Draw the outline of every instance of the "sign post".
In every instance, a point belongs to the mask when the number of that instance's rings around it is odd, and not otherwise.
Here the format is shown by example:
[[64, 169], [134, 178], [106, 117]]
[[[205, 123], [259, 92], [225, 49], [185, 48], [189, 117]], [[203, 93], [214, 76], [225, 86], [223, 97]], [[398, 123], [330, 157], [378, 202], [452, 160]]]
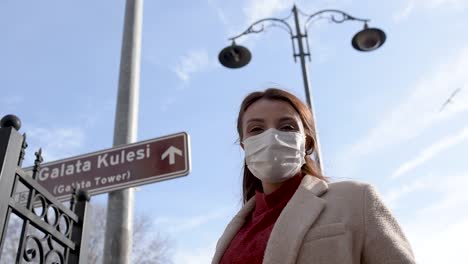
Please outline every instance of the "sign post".
[[[69, 200], [74, 188], [86, 190], [91, 195], [95, 195], [142, 185], [164, 180], [185, 176], [190, 172], [190, 142], [188, 133], [179, 133], [125, 145], [52, 162], [42, 164], [38, 173], [37, 179], [39, 183], [59, 200], [64, 201]], [[32, 171], [32, 167], [27, 167], [24, 171]]]

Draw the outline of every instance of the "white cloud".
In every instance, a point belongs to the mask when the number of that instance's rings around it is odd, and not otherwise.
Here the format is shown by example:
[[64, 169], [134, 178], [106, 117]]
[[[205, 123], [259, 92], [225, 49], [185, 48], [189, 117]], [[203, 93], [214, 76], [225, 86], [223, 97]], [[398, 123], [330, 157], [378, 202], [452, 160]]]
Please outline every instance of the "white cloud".
[[418, 263], [432, 264], [439, 263], [453, 263], [460, 264], [465, 263], [468, 256], [468, 252], [464, 250], [465, 244], [464, 240], [468, 233], [468, 211], [463, 209], [468, 208], [468, 197], [466, 194], [466, 187], [468, 184], [468, 170], [454, 175], [440, 174], [428, 175], [415, 180], [407, 184], [404, 184], [390, 191], [384, 197], [390, 201], [390, 205], [393, 209], [399, 205], [411, 203], [413, 209], [407, 212], [400, 220], [404, 231], [410, 241]]
[[[310, 1], [277, 0], [245, 0], [243, 9], [245, 17], [246, 24], [251, 24], [257, 20], [274, 16], [279, 15], [284, 12], [286, 17], [289, 13], [285, 11], [291, 11], [294, 5], [294, 4], [303, 12], [307, 14], [311, 14], [321, 9], [334, 7], [335, 8], [341, 7], [350, 4], [351, 1], [345, 0]], [[302, 17], [302, 22], [304, 22], [304, 17]], [[278, 17], [282, 19], [282, 16]]]
[[[429, 128], [442, 122], [450, 119], [468, 110], [468, 74], [465, 73], [468, 68], [468, 45], [447, 61], [439, 64], [439, 66], [432, 71], [423, 75], [424, 77], [413, 87], [408, 88], [409, 93], [392, 109], [380, 117], [378, 123], [366, 134], [339, 154], [338, 160], [338, 164], [345, 167], [349, 173], [354, 163], [358, 164], [357, 160], [369, 154], [390, 146], [395, 146], [405, 142], [429, 130]], [[456, 88], [462, 88], [461, 92], [453, 99], [453, 103], [448, 105], [441, 113], [439, 110], [443, 103]]]
[[468, 257], [468, 252], [466, 249], [466, 238], [468, 235], [468, 217], [460, 220], [455, 218], [455, 223], [447, 226], [441, 226], [440, 229], [426, 229], [426, 235], [414, 238], [411, 242], [415, 253], [416, 259], [418, 263], [431, 264], [449, 263], [452, 264], [465, 264]]
[[[464, 210], [460, 211], [460, 208], [468, 208], [468, 195], [466, 195], [466, 186], [468, 186], [468, 170], [457, 175], [442, 175], [437, 178], [428, 179], [427, 182], [432, 181], [427, 185], [429, 191], [438, 198], [436, 201], [415, 211], [415, 215], [422, 219], [429, 217], [443, 221], [444, 217], [446, 221], [452, 222], [457, 217], [452, 217], [449, 215], [460, 213], [465, 214], [468, 218], [468, 211]], [[442, 212], [446, 212], [446, 215], [440, 215]]]
[[385, 201], [390, 208], [394, 209], [398, 208], [399, 204], [398, 203], [401, 199], [407, 195], [419, 190], [424, 190], [429, 188], [429, 182], [420, 180], [416, 180], [410, 183], [404, 183], [400, 185], [396, 188], [391, 190], [387, 193], [383, 195], [385, 200]]
[[217, 223], [221, 220], [232, 217], [233, 213], [232, 210], [222, 209], [218, 209], [218, 210], [185, 218], [175, 217], [159, 217], [152, 222], [157, 226], [159, 226], [174, 237], [193, 236], [194, 233], [200, 232], [204, 235], [198, 239], [205, 240], [208, 236], [208, 243], [204, 242], [202, 246], [194, 248], [192, 247], [185, 247], [177, 249], [173, 259], [175, 264], [199, 264], [210, 263], [215, 251], [215, 247], [219, 234], [212, 234], [210, 224]]
[[[229, 37], [237, 36], [245, 30], [246, 30], [248, 26], [261, 19], [270, 18], [277, 18], [282, 19], [288, 17], [286, 21], [295, 32], [294, 20], [291, 13], [294, 5], [300, 10], [300, 14], [301, 28], [302, 28], [306, 18], [303, 14], [311, 14], [321, 9], [334, 8], [345, 8], [352, 2], [349, 0], [322, 0], [316, 1], [294, 0], [244, 0], [242, 9], [244, 16], [242, 21], [233, 25], [228, 26], [227, 32]], [[256, 41], [260, 38], [260, 34], [250, 34], [236, 39], [236, 44], [242, 44], [251, 48], [256, 45]], [[270, 27], [272, 24], [271, 20], [264, 23], [265, 29]], [[263, 28], [260, 23], [253, 28], [257, 30]], [[312, 40], [311, 44], [316, 44], [310, 34], [308, 39]], [[282, 27], [285, 27], [276, 21], [275, 25]], [[315, 25], [315, 32], [317, 27], [322, 25]], [[317, 46], [312, 49], [317, 51]], [[324, 50], [319, 50], [318, 53], [322, 52]], [[278, 32], [280, 34], [286, 32]]]
[[[243, 3], [242, 10], [244, 15], [242, 23], [237, 23], [233, 25], [227, 25], [227, 36], [230, 37], [237, 36], [249, 27], [253, 23], [261, 19], [273, 17], [282, 18], [288, 15], [290, 13], [285, 11], [292, 9], [293, 5], [293, 0], [245, 0]], [[235, 40], [237, 44], [241, 44], [247, 46], [251, 48], [255, 45], [260, 36], [259, 34], [250, 34], [250, 35], [241, 37]], [[253, 28], [257, 30], [261, 29], [261, 25], [257, 25]], [[265, 26], [267, 26], [269, 22], [266, 22]]]
[[252, 23], [257, 20], [265, 18], [270, 17], [275, 14], [291, 8], [293, 5], [293, 1], [289, 0], [247, 0], [244, 8], [243, 9], [246, 19], [246, 23]]
[[157, 227], [161, 227], [162, 229], [173, 237], [192, 237], [196, 234], [199, 234], [198, 239], [196, 243], [184, 243], [185, 246], [176, 248], [173, 259], [175, 264], [199, 264], [210, 263], [215, 251], [215, 246], [220, 234], [214, 231], [214, 226], [218, 226], [220, 222], [227, 222], [237, 210], [234, 213], [232, 209], [220, 208], [204, 214], [191, 216], [185, 218], [168, 216], [156, 218], [153, 222]]
[[[421, 203], [416, 210], [412, 210], [411, 214], [418, 217], [431, 219], [438, 215], [441, 211], [451, 212], [450, 211], [457, 208], [466, 207], [468, 203], [468, 197], [466, 194], [466, 186], [468, 186], [468, 171], [463, 171], [457, 174], [447, 175], [442, 175], [433, 173], [416, 178], [411, 181], [400, 184], [396, 187], [387, 191], [383, 196], [386, 203], [393, 209], [399, 208], [402, 204], [402, 202], [413, 201]], [[424, 199], [419, 199], [424, 193], [429, 195], [432, 198], [436, 198], [436, 202], [432, 201], [430, 203]], [[431, 221], [425, 221], [425, 222], [430, 223]], [[449, 215], [446, 216], [450, 219]], [[434, 223], [438, 221], [432, 221]]]
[[40, 148], [42, 148], [44, 162], [48, 162], [64, 158], [76, 153], [83, 145], [85, 138], [85, 134], [83, 129], [74, 127], [56, 128], [51, 127], [49, 128], [34, 127], [30, 129], [25, 129], [27, 136], [28, 147], [26, 150], [26, 155], [25, 164], [32, 164], [35, 158], [34, 153]]
[[190, 50], [187, 55], [181, 56], [178, 63], [173, 70], [182, 81], [187, 82], [189, 81], [192, 74], [206, 70], [210, 65], [210, 58], [206, 50]]
[[395, 13], [393, 16], [394, 21], [398, 22], [403, 20], [407, 18], [412, 12], [415, 6], [415, 1], [411, 1], [411, 0], [406, 2], [406, 6], [401, 10]]
[[216, 0], [207, 0], [207, 3], [213, 10], [222, 24], [225, 26], [226, 26], [229, 24], [228, 19], [226, 13], [222, 7], [220, 7]]
[[174, 263], [179, 264], [202, 264], [211, 263], [211, 261], [215, 251], [216, 242], [214, 242], [205, 247], [197, 248], [193, 248], [182, 250], [180, 250], [175, 254], [174, 259]]
[[222, 219], [232, 214], [232, 212], [224, 209], [220, 209], [220, 210], [207, 213], [186, 218], [183, 219], [179, 218], [166, 217], [162, 217], [155, 219], [154, 224], [164, 226], [165, 230], [171, 233], [177, 233], [195, 229], [207, 224], [213, 221], [217, 220]]
[[220, 7], [216, 7], [216, 12], [217, 16], [221, 22], [225, 25], [229, 24], [228, 23], [228, 20], [224, 11]]
[[[468, 171], [457, 176], [443, 175], [438, 178], [427, 179], [428, 184], [427, 193], [437, 201], [428, 203], [420, 209], [416, 210], [406, 217], [410, 219], [408, 225], [408, 236], [413, 246], [415, 254], [419, 263], [435, 264], [436, 263], [465, 263], [468, 258], [468, 252], [464, 249], [466, 244], [464, 240], [468, 234], [468, 212], [463, 209], [468, 207], [468, 197], [466, 194], [466, 187], [468, 184]], [[409, 200], [414, 199], [416, 195], [412, 197], [408, 197]]]
[[391, 178], [396, 178], [419, 166], [420, 166], [441, 152], [468, 139], [468, 127], [466, 127], [461, 131], [455, 135], [444, 138], [428, 147], [421, 152], [415, 159], [408, 161], [403, 164], [392, 174]]
[[416, 10], [424, 9], [435, 10], [440, 11], [441, 8], [455, 8], [459, 9], [468, 2], [465, 0], [410, 0], [405, 2], [405, 6], [400, 10], [393, 15], [393, 19], [398, 22], [403, 20], [407, 18]]

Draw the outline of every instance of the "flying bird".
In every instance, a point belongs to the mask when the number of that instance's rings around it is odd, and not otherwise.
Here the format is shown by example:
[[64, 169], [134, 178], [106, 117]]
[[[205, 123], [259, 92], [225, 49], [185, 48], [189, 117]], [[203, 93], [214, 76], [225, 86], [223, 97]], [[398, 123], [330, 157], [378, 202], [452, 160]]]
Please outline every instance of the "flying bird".
[[457, 88], [459, 89], [456, 89], [444, 103], [441, 108], [439, 112], [441, 112], [449, 103], [453, 103], [453, 100], [452, 100], [457, 93], [461, 90], [461, 88]]

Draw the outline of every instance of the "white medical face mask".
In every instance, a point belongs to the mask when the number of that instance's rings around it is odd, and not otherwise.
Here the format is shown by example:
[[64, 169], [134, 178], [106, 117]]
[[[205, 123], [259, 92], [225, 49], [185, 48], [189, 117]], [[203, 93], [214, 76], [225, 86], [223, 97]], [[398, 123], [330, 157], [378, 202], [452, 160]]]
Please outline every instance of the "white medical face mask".
[[272, 183], [277, 183], [282, 182], [292, 177], [298, 173], [305, 161], [305, 135], [301, 132], [286, 132], [271, 128], [258, 135], [252, 136], [243, 141], [245, 153], [245, 158], [247, 166], [254, 176], [265, 182]]

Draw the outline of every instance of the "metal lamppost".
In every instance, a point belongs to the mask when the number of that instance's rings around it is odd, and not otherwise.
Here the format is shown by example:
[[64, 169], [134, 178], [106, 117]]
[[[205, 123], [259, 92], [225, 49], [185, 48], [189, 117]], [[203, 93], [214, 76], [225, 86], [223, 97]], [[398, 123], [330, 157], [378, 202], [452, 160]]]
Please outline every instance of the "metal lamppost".
[[[312, 100], [312, 96], [310, 92], [308, 72], [306, 62], [306, 56], [311, 61], [310, 51], [308, 39], [308, 28], [313, 18], [324, 18], [336, 23], [342, 23], [346, 21], [356, 21], [364, 23], [364, 28], [356, 34], [352, 39], [352, 45], [356, 50], [364, 52], [372, 51], [382, 46], [386, 40], [386, 36], [384, 32], [377, 28], [368, 28], [369, 19], [356, 18], [342, 11], [333, 9], [325, 9], [309, 15], [302, 13], [294, 4], [291, 14], [287, 17], [283, 19], [275, 18], [269, 18], [261, 19], [253, 23], [242, 33], [229, 39], [233, 44], [223, 49], [219, 54], [218, 59], [223, 66], [234, 69], [242, 67], [248, 64], [251, 59], [251, 53], [247, 48], [236, 44], [235, 40], [245, 35], [252, 33], [261, 33], [266, 27], [275, 26], [282, 28], [288, 32], [291, 38], [293, 49], [293, 56], [296, 63], [298, 56], [300, 60], [302, 73], [307, 103], [312, 113], [312, 123], [314, 127], [315, 133], [316, 146], [314, 154], [320, 170], [324, 171], [318, 136], [318, 132], [315, 122], [316, 118], [313, 109]], [[306, 17], [306, 21], [302, 32], [299, 21], [299, 13]], [[287, 21], [292, 14], [294, 17], [295, 31]], [[298, 53], [296, 51], [295, 39], [297, 42]], [[305, 40], [305, 45], [302, 41]]]
[[[141, 40], [143, 8], [143, 0], [126, 0], [123, 34], [120, 65], [116, 112], [115, 117], [113, 145], [118, 146], [136, 142], [137, 136], [138, 113], [139, 97], [139, 86], [141, 51]], [[107, 218], [106, 223], [103, 264], [127, 264], [131, 263], [131, 255], [133, 240], [132, 236], [133, 228], [134, 188], [129, 188], [110, 192], [108, 197]]]

